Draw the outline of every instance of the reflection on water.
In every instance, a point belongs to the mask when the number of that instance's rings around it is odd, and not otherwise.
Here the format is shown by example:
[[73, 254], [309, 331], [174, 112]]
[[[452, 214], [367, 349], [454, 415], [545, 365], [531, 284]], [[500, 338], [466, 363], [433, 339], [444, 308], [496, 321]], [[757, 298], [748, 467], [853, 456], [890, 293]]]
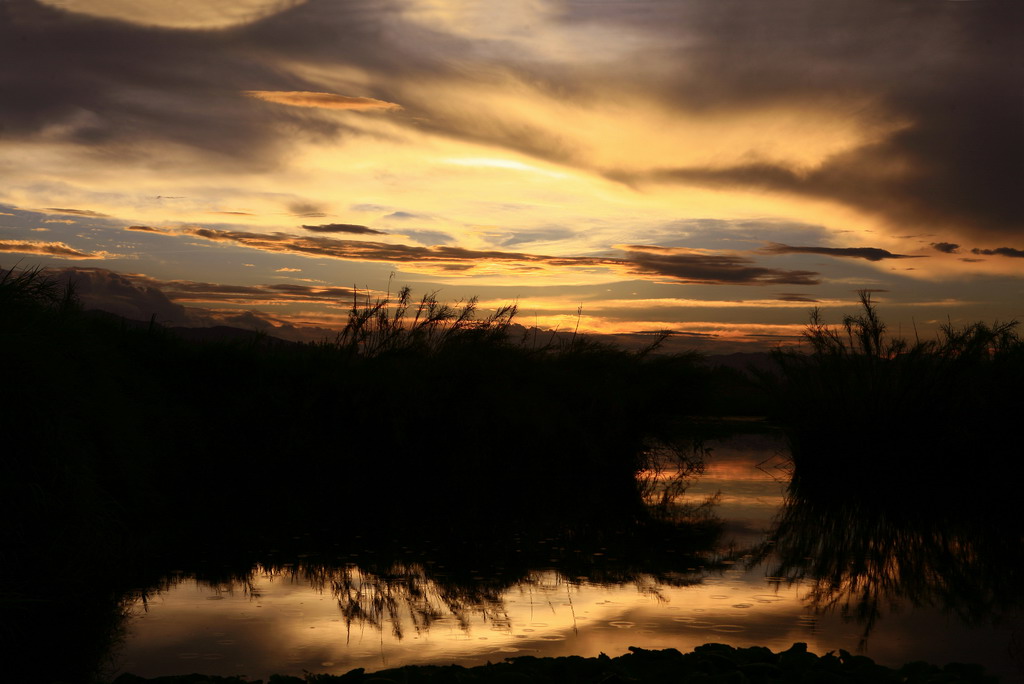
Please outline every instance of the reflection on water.
[[953, 491], [935, 497], [932, 492], [883, 505], [869, 497], [830, 497], [804, 484], [794, 485], [771, 533], [771, 540], [762, 546], [754, 560], [768, 563], [774, 583], [807, 583], [807, 603], [819, 612], [833, 611], [860, 624], [863, 648], [882, 617], [902, 607], [932, 608], [965, 624], [1010, 623], [1018, 616], [1024, 594], [1019, 569], [1024, 566], [1024, 535], [1018, 510], [1008, 502], [972, 501], [962, 493]]
[[331, 551], [300, 549], [269, 554], [253, 566], [191, 572], [168, 578], [165, 587], [137, 599], [129, 637], [119, 654], [121, 669], [145, 676], [195, 671], [266, 678], [271, 672], [345, 672], [357, 666], [372, 670], [414, 663], [479, 664], [517, 655], [621, 654], [630, 646], [687, 650], [708, 642], [767, 646], [777, 651], [803, 640], [816, 652], [860, 649], [886, 665], [915, 660], [981, 662], [1010, 681], [1017, 669], [1009, 649], [1019, 622], [1020, 537], [990, 524], [987, 535], [970, 519], [955, 492], [948, 493], [950, 516], [937, 516], [919, 506], [883, 514], [862, 502], [828, 503], [787, 491], [786, 461], [776, 440], [750, 436], [715, 443], [705, 471], [678, 501], [696, 505], [717, 494], [715, 510], [721, 522], [684, 533], [628, 531], [613, 535], [582, 532], [488, 540], [414, 542], [365, 538]]

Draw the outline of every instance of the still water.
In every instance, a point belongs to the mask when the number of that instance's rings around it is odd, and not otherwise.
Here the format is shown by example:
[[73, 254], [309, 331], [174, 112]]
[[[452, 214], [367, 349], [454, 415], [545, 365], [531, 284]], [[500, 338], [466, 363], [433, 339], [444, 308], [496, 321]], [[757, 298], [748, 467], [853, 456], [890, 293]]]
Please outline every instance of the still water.
[[[249, 576], [218, 581], [185, 576], [169, 580], [165, 589], [139, 598], [131, 608], [128, 635], [115, 657], [120, 670], [146, 676], [193, 672], [266, 678], [272, 673], [326, 672], [340, 674], [361, 666], [369, 671], [411, 664], [481, 664], [519, 655], [543, 656], [621, 654], [630, 646], [687, 650], [708, 642], [766, 646], [777, 652], [800, 640], [817, 654], [840, 649], [866, 654], [882, 664], [897, 665], [914, 660], [980, 662], [1008, 683], [1022, 677], [1020, 611], [995, 594], [1003, 589], [980, 577], [949, 601], [947, 557], [934, 561], [934, 534], [918, 547], [922, 535], [901, 529], [895, 538], [926, 566], [913, 569], [921, 577], [901, 578], [893, 566], [902, 562], [887, 555], [879, 570], [846, 567], [858, 561], [841, 558], [837, 577], [825, 577], [819, 555], [803, 557], [802, 537], [780, 523], [788, 485], [787, 461], [780, 441], [768, 435], [746, 435], [713, 442], [705, 471], [685, 490], [684, 501], [696, 504], [711, 498], [721, 531], [709, 553], [685, 555], [674, 570], [640, 568], [614, 576], [565, 571], [556, 558], [515, 573], [514, 582], [502, 581], [501, 568], [445, 567], [429, 559], [407, 560], [385, 569], [362, 562], [358, 550], [331, 565], [304, 563], [302, 558], [253, 568]], [[944, 539], [942, 548], [981, 563], [964, 539]], [[561, 558], [582, 551], [552, 539], [550, 553]], [[587, 550], [589, 561], [598, 561], [604, 552]], [[970, 564], [952, 574], [968, 575], [977, 568]], [[871, 548], [885, 548], [872, 538]]]

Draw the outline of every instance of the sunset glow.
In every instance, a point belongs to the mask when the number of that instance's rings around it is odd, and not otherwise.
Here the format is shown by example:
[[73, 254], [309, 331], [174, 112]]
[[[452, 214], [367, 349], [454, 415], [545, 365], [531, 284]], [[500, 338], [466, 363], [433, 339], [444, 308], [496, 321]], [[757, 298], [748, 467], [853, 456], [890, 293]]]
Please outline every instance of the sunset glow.
[[215, 3], [96, 0], [8, 0], [0, 10], [0, 179], [0, 263], [79, 269], [88, 305], [175, 324], [206, 325], [246, 314], [266, 326], [297, 325], [312, 340], [342, 320], [353, 287], [378, 295], [397, 283], [453, 302], [478, 295], [484, 310], [516, 301], [522, 325], [620, 334], [664, 330], [762, 347], [797, 339], [813, 305], [833, 323], [855, 306], [857, 290], [870, 288], [892, 329], [931, 331], [938, 323], [1024, 318], [1024, 221], [1019, 193], [1024, 181], [1020, 40], [1022, 5], [1012, 2], [818, 3], [802, 0], [757, 4], [714, 1], [472, 3], [439, 1], [236, 0]]

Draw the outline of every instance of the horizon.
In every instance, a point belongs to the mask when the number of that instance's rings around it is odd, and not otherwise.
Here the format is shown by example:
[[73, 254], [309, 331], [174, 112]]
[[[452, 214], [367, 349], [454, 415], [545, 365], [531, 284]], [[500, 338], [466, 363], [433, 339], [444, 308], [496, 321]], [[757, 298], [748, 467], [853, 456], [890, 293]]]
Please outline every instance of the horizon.
[[858, 308], [857, 290], [870, 290], [892, 334], [930, 336], [940, 325], [1024, 319], [1024, 145], [1020, 3], [999, 1], [829, 4], [787, 0], [753, 6], [734, 2], [593, 2], [538, 0], [509, 6], [431, 1], [238, 0], [219, 4], [51, 0], [9, 0], [0, 10], [0, 84], [0, 268], [36, 264], [88, 280], [87, 306], [169, 322], [331, 329], [343, 326], [354, 288], [376, 298], [405, 285], [449, 303], [478, 296], [482, 313], [516, 302], [523, 326], [622, 336], [657, 331], [724, 349], [764, 349], [798, 340], [813, 306], [833, 325]]

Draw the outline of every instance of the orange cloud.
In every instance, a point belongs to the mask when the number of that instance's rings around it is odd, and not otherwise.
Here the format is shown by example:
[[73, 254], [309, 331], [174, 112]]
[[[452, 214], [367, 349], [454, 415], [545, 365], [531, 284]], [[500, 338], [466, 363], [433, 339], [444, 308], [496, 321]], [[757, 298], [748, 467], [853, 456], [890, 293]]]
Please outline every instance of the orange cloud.
[[125, 226], [125, 230], [131, 231], [144, 232], [149, 232], [165, 234], [170, 233], [167, 230], [144, 225], [133, 225], [129, 226]]
[[0, 242], [0, 252], [10, 252], [41, 255], [67, 259], [102, 259], [116, 256], [106, 252], [100, 252], [90, 253], [77, 250], [62, 242], [20, 241], [5, 240]]
[[390, 111], [402, 109], [401, 105], [394, 103], [367, 97], [353, 97], [321, 92], [307, 91], [268, 91], [251, 90], [242, 92], [247, 96], [269, 102], [291, 106], [313, 108], [364, 111], [383, 110]]

